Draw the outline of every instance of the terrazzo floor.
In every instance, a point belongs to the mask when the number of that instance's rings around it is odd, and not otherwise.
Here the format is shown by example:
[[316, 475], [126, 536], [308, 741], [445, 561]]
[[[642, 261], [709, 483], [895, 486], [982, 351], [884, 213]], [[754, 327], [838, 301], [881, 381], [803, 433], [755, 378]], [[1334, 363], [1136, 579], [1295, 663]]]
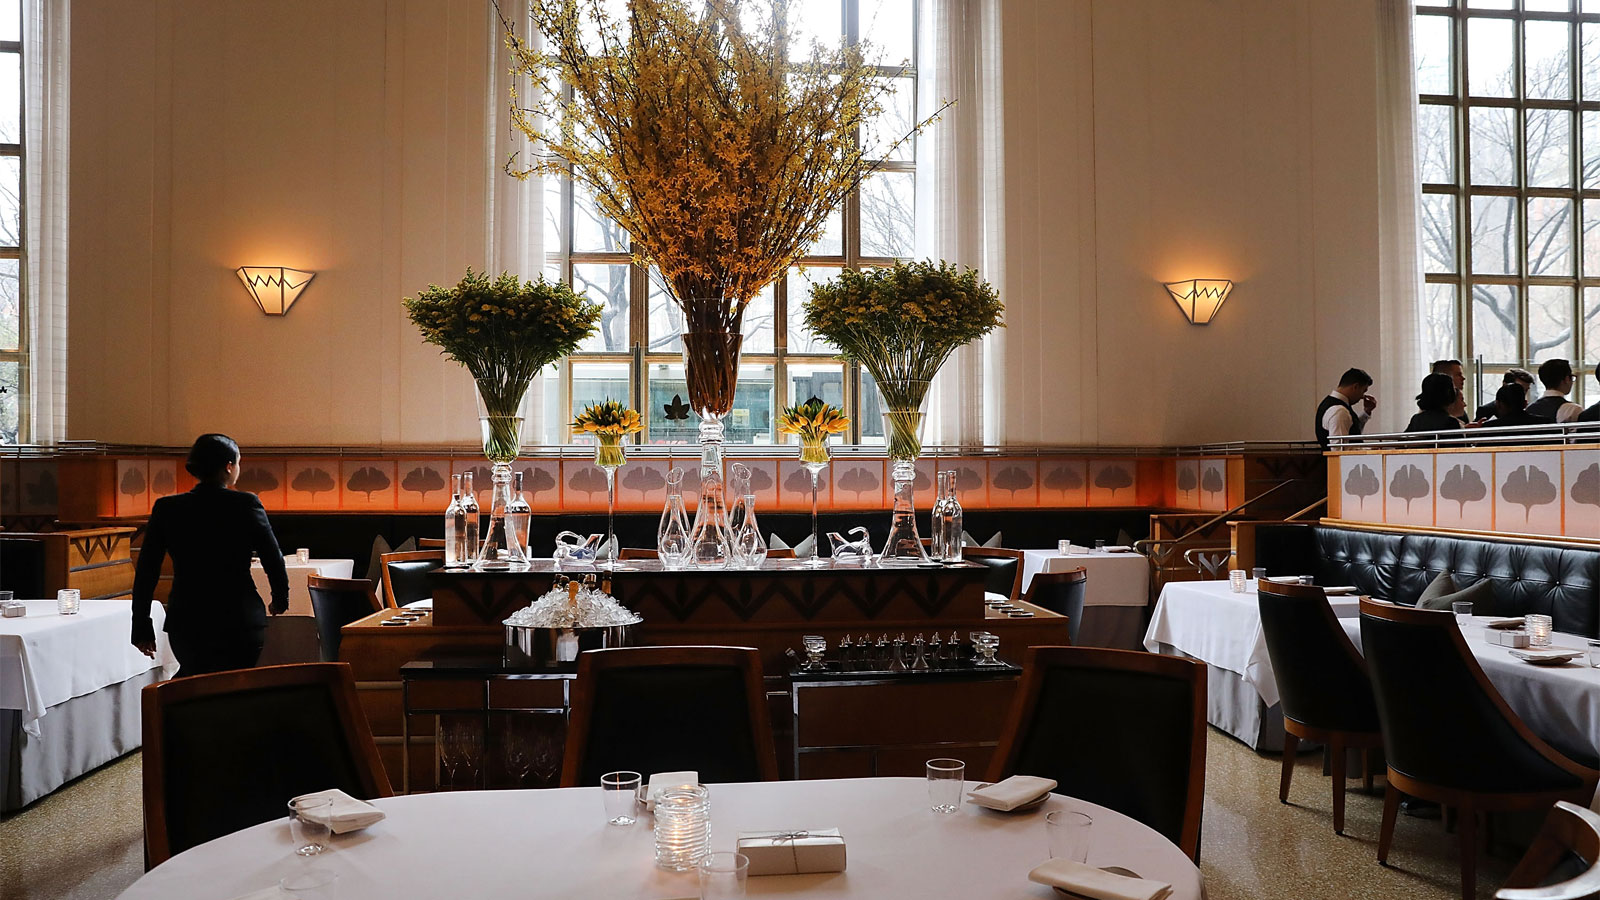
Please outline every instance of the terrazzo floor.
[[[1209, 900], [1347, 898], [1402, 900], [1459, 897], [1456, 840], [1438, 821], [1400, 817], [1390, 868], [1379, 867], [1374, 857], [1381, 812], [1381, 777], [1371, 795], [1363, 794], [1353, 779], [1347, 797], [1346, 836], [1338, 837], [1332, 831], [1329, 781], [1321, 775], [1320, 754], [1302, 753], [1288, 806], [1277, 803], [1278, 757], [1258, 754], [1213, 730], [1209, 738], [1202, 865]], [[0, 823], [0, 898], [7, 900], [111, 900], [142, 873], [141, 773], [138, 753], [98, 770]], [[1515, 850], [1503, 848], [1479, 860], [1479, 897], [1490, 898], [1515, 863]]]

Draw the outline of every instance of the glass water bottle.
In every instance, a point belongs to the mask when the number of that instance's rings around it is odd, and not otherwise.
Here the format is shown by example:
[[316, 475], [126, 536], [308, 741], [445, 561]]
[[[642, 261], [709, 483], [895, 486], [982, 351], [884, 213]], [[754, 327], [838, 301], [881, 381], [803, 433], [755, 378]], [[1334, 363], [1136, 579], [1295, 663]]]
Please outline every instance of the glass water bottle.
[[462, 499], [462, 474], [452, 475], [452, 498], [445, 512], [444, 536], [445, 540], [445, 566], [456, 567], [464, 565], [471, 560], [471, 552], [467, 549], [466, 536], [466, 514]]
[[956, 494], [956, 471], [940, 473], [940, 497], [936, 505], [934, 529], [936, 546], [942, 546], [939, 559], [947, 564], [961, 562], [963, 557], [962, 535], [963, 531], [963, 511]]
[[462, 489], [461, 493], [464, 523], [462, 537], [467, 554], [462, 559], [463, 563], [475, 562], [479, 552], [480, 516], [474, 488], [474, 476], [470, 470], [461, 475]]
[[531, 507], [523, 492], [523, 471], [515, 471], [513, 475], [513, 487], [511, 497], [506, 507], [506, 521], [507, 529], [515, 534], [519, 546], [526, 556], [530, 546], [528, 542], [531, 528]]

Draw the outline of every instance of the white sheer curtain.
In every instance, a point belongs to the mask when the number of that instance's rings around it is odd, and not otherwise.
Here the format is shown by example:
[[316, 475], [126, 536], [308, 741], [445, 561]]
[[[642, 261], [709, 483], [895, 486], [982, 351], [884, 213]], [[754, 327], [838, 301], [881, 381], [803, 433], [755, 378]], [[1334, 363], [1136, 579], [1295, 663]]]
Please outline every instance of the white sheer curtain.
[[24, 85], [24, 170], [23, 285], [26, 310], [26, 399], [31, 432], [23, 438], [36, 443], [54, 443], [66, 437], [66, 398], [69, 126], [69, 0], [27, 0], [24, 9], [23, 45]]
[[[518, 179], [506, 173], [507, 160], [516, 153], [515, 167], [526, 168], [531, 150], [528, 139], [511, 124], [511, 88], [515, 86], [519, 104], [526, 108], [539, 108], [529, 78], [511, 75], [512, 60], [500, 15], [515, 26], [517, 35], [537, 48], [542, 38], [529, 22], [529, 0], [500, 0], [498, 15], [494, 4], [487, 4], [488, 28], [489, 92], [486, 115], [486, 229], [487, 271], [494, 276], [506, 271], [528, 280], [546, 271], [544, 186], [542, 177]], [[545, 442], [559, 439], [560, 411], [557, 402], [559, 379], [554, 370], [548, 370], [533, 382], [525, 412], [529, 419], [527, 432], [531, 441]]]
[[1374, 391], [1385, 398], [1367, 431], [1400, 431], [1416, 408], [1411, 400], [1436, 353], [1443, 352], [1425, 342], [1422, 311], [1422, 277], [1418, 235], [1419, 186], [1415, 150], [1415, 113], [1416, 95], [1412, 52], [1413, 0], [1382, 0], [1378, 3], [1379, 211], [1380, 366]]
[[[924, 0], [919, 49], [918, 111], [924, 118], [952, 99], [956, 103], [919, 138], [917, 150], [917, 255], [974, 267], [1003, 294], [1003, 217], [1001, 142], [1000, 0]], [[959, 351], [940, 373], [929, 401], [928, 444], [998, 444], [1004, 433], [998, 372], [1003, 356], [1004, 329]]]

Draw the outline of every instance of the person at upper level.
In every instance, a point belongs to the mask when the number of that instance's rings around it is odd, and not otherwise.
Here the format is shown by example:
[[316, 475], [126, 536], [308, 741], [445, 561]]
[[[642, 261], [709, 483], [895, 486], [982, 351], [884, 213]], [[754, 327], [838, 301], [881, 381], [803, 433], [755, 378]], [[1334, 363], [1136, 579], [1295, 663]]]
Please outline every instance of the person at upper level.
[[1576, 381], [1569, 362], [1564, 359], [1550, 359], [1539, 365], [1538, 376], [1545, 389], [1541, 397], [1528, 404], [1526, 411], [1529, 415], [1548, 419], [1557, 423], [1565, 423], [1575, 420], [1583, 411], [1582, 407], [1568, 399]]
[[[1531, 396], [1535, 380], [1532, 374], [1521, 368], [1509, 368], [1503, 376], [1503, 385], [1518, 385], [1524, 390], [1525, 403], [1531, 401]], [[1497, 415], [1497, 401], [1494, 397], [1478, 407], [1475, 413], [1474, 420], [1483, 423]]]
[[[1587, 408], [1577, 417], [1576, 421], [1589, 422], [1600, 421], [1600, 399], [1597, 402]], [[1600, 365], [1597, 365], [1593, 374], [1597, 381], [1600, 382]]]
[[1416, 399], [1419, 412], [1413, 416], [1405, 429], [1406, 432], [1428, 432], [1458, 430], [1464, 426], [1454, 413], [1461, 396], [1449, 374], [1436, 372], [1425, 377], [1422, 382], [1421, 391]]
[[1484, 427], [1513, 427], [1551, 424], [1553, 420], [1547, 417], [1531, 415], [1527, 410], [1526, 394], [1519, 384], [1504, 384], [1496, 394], [1497, 413], [1493, 418], [1484, 423]]
[[1446, 411], [1461, 425], [1467, 425], [1465, 397], [1463, 392], [1465, 379], [1464, 371], [1461, 361], [1456, 359], [1436, 360], [1432, 365], [1430, 373], [1448, 375], [1452, 381], [1456, 395]]
[[1368, 392], [1374, 382], [1371, 376], [1359, 368], [1351, 368], [1344, 373], [1338, 386], [1323, 399], [1317, 408], [1314, 421], [1316, 439], [1324, 450], [1328, 449], [1330, 437], [1336, 435], [1360, 435], [1378, 401]]

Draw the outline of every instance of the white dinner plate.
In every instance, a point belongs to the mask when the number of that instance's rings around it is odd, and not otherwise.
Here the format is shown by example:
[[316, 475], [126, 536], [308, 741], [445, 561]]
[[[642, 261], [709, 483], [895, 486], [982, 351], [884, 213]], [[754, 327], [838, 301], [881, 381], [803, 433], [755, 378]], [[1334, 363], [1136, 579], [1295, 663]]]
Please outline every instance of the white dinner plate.
[[1584, 650], [1558, 650], [1546, 651], [1542, 650], [1532, 651], [1528, 650], [1512, 649], [1510, 653], [1517, 658], [1534, 665], [1553, 666], [1558, 666], [1587, 656]]

